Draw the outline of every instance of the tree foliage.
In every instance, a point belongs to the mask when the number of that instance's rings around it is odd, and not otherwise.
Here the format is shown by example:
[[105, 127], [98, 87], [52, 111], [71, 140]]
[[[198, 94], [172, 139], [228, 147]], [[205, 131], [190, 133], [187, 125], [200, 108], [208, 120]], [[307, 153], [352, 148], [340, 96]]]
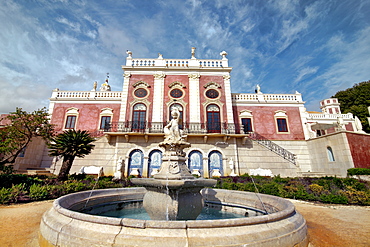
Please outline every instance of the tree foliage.
[[4, 165], [14, 163], [19, 154], [24, 150], [34, 137], [40, 136], [46, 140], [50, 138], [54, 134], [53, 126], [49, 122], [48, 117], [48, 113], [46, 112], [46, 108], [43, 108], [30, 113], [22, 110], [22, 108], [16, 108], [16, 112], [11, 112], [5, 117], [1, 120], [9, 123], [4, 128], [0, 129], [0, 170], [3, 170], [7, 167]]
[[92, 137], [91, 137], [89, 132], [80, 130], [70, 129], [72, 130], [67, 130], [51, 139], [51, 143], [48, 144], [49, 149], [49, 154], [52, 156], [63, 156], [63, 161], [61, 169], [58, 175], [58, 180], [66, 180], [73, 163], [76, 156], [82, 158], [86, 155], [90, 154], [95, 145], [90, 144], [96, 140]]
[[333, 97], [338, 99], [340, 103], [341, 112], [345, 114], [347, 113], [351, 113], [358, 117], [361, 121], [363, 128], [364, 132], [370, 133], [370, 128], [369, 123], [367, 117], [369, 116], [368, 107], [370, 104], [370, 81], [366, 81], [354, 85], [353, 87], [342, 91], [337, 92]]

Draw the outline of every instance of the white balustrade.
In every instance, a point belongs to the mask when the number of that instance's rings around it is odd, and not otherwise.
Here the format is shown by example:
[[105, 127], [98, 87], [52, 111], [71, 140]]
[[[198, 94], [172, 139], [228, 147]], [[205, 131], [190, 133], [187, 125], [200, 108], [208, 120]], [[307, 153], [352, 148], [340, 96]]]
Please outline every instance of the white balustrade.
[[271, 102], [282, 101], [286, 102], [303, 103], [302, 99], [301, 94], [251, 94], [234, 94], [236, 93], [232, 94], [232, 100], [236, 102], [249, 101], [256, 101]]
[[80, 99], [95, 99], [99, 98], [100, 99], [121, 99], [122, 92], [108, 91], [53, 91], [51, 98], [52, 99]]
[[353, 115], [352, 113], [342, 114], [323, 114], [317, 113], [319, 114], [308, 114], [308, 115], [307, 119], [311, 120], [315, 120], [330, 119], [337, 120], [339, 116], [340, 117], [344, 119], [353, 119]]
[[127, 58], [126, 62], [126, 66], [141, 67], [191, 67], [210, 68], [214, 67], [217, 68], [228, 67], [228, 60], [213, 60], [211, 59], [207, 60], [201, 59], [203, 60], [197, 59], [139, 59]]

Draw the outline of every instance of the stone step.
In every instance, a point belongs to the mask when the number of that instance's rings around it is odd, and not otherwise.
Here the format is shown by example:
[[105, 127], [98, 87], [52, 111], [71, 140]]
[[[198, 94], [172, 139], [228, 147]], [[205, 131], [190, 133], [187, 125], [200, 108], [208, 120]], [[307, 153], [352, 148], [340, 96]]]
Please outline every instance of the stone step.
[[28, 168], [26, 169], [26, 173], [29, 175], [45, 175], [49, 176], [54, 175], [49, 171], [51, 170], [47, 168], [43, 168], [39, 167], [41, 168]]

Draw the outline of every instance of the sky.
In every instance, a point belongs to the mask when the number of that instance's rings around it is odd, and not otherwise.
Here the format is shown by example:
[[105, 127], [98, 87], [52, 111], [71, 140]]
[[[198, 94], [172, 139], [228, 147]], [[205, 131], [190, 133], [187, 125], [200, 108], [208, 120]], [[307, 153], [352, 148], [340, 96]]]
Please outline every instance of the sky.
[[33, 111], [43, 107], [48, 107], [48, 101], [53, 89], [58, 88], [63, 91], [90, 91], [95, 80], [99, 85], [105, 81], [108, 72], [112, 91], [121, 91], [123, 81], [121, 65], [125, 65], [127, 49], [133, 52], [133, 58], [157, 58], [160, 52], [164, 58], [187, 59], [191, 57], [191, 47], [196, 47], [196, 57], [200, 59], [221, 59], [220, 52], [225, 50], [228, 54], [229, 66], [233, 67], [231, 74], [232, 93], [253, 93], [258, 83], [263, 93], [301, 93], [308, 111], [319, 111], [319, 101], [331, 97], [338, 91], [352, 87], [356, 83], [370, 80], [370, 0], [187, 0], [5, 0], [0, 2], [0, 113], [9, 113], [20, 107], [28, 111]]

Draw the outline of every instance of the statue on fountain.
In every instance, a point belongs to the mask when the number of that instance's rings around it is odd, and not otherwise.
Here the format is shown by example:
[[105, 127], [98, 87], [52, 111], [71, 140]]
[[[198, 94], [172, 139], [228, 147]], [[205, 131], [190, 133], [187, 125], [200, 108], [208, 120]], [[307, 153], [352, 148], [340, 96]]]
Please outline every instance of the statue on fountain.
[[179, 128], [179, 122], [180, 112], [175, 106], [171, 111], [172, 120], [164, 127], [164, 141], [159, 143], [159, 146], [164, 149], [161, 166], [157, 174], [153, 174], [153, 178], [132, 178], [131, 182], [145, 187], [147, 191], [143, 199], [143, 206], [152, 220], [195, 220], [200, 213], [204, 205], [204, 201], [200, 192], [203, 187], [211, 187], [216, 184], [216, 180], [210, 179], [195, 179], [186, 164], [186, 154], [183, 150], [191, 146], [191, 144], [183, 140], [185, 136]]
[[172, 119], [171, 120], [164, 128], [165, 140], [163, 141], [171, 143], [177, 143], [183, 141], [182, 130], [179, 129], [179, 122], [178, 124], [180, 113], [176, 107], [174, 107], [171, 112]]

